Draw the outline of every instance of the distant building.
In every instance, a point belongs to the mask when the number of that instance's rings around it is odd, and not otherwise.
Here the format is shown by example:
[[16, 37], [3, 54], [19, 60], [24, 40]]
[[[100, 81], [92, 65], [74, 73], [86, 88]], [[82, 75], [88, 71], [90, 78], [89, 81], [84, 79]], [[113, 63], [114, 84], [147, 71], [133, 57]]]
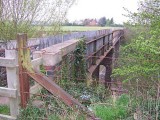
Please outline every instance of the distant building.
[[97, 26], [98, 24], [97, 20], [95, 19], [91, 19], [89, 23], [89, 26]]
[[97, 20], [95, 19], [85, 19], [83, 23], [85, 26], [97, 26], [98, 24]]

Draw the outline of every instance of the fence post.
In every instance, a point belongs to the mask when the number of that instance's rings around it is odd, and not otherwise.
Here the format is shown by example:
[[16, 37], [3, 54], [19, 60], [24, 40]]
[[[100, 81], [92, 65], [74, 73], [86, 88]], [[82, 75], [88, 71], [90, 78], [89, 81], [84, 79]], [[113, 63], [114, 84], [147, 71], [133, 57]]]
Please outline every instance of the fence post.
[[[6, 68], [7, 74], [7, 78], [8, 88], [15, 89], [17, 90], [17, 97], [15, 98], [10, 98], [10, 112], [11, 116], [16, 118], [19, 113], [19, 100], [18, 96], [19, 92], [19, 80], [18, 73], [18, 69], [19, 68], [15, 67], [10, 68], [12, 67], [8, 67]], [[17, 51], [15, 50], [5, 50], [5, 54], [6, 58], [12, 58], [16, 59], [15, 61], [18, 66]]]
[[30, 56], [27, 56], [28, 49], [27, 48], [27, 34], [17, 34], [17, 38], [18, 50], [18, 57], [19, 71], [19, 75], [20, 87], [21, 103], [21, 107], [24, 108], [26, 107], [29, 97], [29, 78], [27, 74], [26, 69], [24, 66], [24, 64], [28, 64], [25, 62], [31, 58], [27, 58]]

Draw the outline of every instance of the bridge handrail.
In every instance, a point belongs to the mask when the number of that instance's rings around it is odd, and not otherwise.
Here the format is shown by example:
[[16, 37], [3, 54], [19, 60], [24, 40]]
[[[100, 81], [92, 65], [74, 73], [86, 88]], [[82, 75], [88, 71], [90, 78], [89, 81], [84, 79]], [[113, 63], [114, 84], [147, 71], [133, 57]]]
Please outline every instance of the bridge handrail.
[[87, 44], [87, 45], [100, 39], [106, 36], [108, 36], [112, 34], [114, 34], [114, 32], [120, 31], [124, 31], [122, 30], [115, 30], [111, 32], [112, 33], [105, 34], [101, 36], [99, 36], [99, 37], [85, 43]]
[[[90, 69], [90, 65], [95, 65], [98, 58], [99, 60], [100, 56], [106, 54], [106, 52], [110, 51], [115, 45], [123, 35], [124, 33], [124, 31], [122, 30], [115, 30], [110, 33], [99, 37], [95, 39], [88, 42], [86, 42], [86, 45], [90, 48], [88, 45], [91, 45], [91, 49], [87, 49], [87, 56], [86, 54], [87, 58], [86, 56], [87, 64], [87, 65]], [[99, 44], [98, 40], [100, 40], [100, 45], [97, 44]], [[108, 36], [107, 40], [106, 42], [106, 38]], [[115, 34], [113, 33], [118, 32]], [[111, 35], [113, 36], [110, 36]]]

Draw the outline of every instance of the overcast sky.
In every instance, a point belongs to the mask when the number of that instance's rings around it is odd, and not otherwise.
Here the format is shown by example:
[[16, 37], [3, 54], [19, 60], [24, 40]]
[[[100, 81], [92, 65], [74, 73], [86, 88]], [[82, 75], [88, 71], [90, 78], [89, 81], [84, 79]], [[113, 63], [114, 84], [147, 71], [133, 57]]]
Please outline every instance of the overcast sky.
[[137, 4], [139, 0], [77, 0], [77, 2], [71, 8], [68, 13], [67, 17], [69, 20], [70, 21], [78, 20], [88, 18], [99, 18], [105, 16], [107, 18], [111, 18], [113, 17], [115, 22], [118, 23], [123, 23], [124, 20], [125, 22], [127, 18], [122, 15], [126, 13], [123, 9], [123, 7], [125, 7], [134, 12], [137, 10]]

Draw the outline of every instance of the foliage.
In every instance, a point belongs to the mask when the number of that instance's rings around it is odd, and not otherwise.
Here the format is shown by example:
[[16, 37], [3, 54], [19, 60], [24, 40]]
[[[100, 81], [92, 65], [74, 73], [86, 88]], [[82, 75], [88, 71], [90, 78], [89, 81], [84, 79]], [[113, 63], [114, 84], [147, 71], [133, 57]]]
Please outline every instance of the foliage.
[[127, 110], [128, 112], [128, 107], [129, 99], [127, 95], [123, 95], [116, 101], [115, 106], [112, 102], [112, 100], [108, 101], [106, 104], [98, 104], [94, 106], [93, 105], [93, 109], [96, 115], [103, 120], [117, 120], [121, 118], [125, 118], [126, 117], [128, 113]]
[[[160, 1], [153, 0], [147, 1], [149, 0], [144, 0], [146, 1], [142, 2], [138, 13], [135, 13], [128, 15], [132, 18], [129, 24], [130, 24], [130, 28], [134, 28], [136, 29], [132, 29], [135, 33], [131, 41], [121, 49], [121, 54], [119, 62], [119, 68], [115, 69], [113, 72], [113, 76], [121, 78], [123, 80], [129, 80], [133, 81], [138, 80], [142, 80], [140, 81], [146, 80], [146, 82], [148, 82], [152, 79], [154, 79], [154, 81], [158, 80], [159, 76], [160, 67], [159, 63], [160, 59], [159, 57], [160, 53], [159, 51], [160, 47], [159, 45], [160, 39], [159, 33], [160, 27], [160, 21], [157, 20], [160, 19], [159, 12], [157, 13], [153, 12], [157, 10], [156, 6], [160, 4]], [[137, 32], [134, 30], [138, 30]]]
[[58, 32], [60, 30], [60, 26], [62, 22], [65, 18], [67, 12], [70, 7], [74, 2], [74, 0], [67, 1], [65, 0], [49, 1], [51, 0], [7, 0], [9, 1], [4, 0], [0, 0], [0, 40], [2, 40], [4, 41], [16, 39], [17, 32], [18, 33], [27, 33], [29, 37], [32, 37], [36, 34], [38, 34], [38, 31], [32, 26], [37, 25], [41, 26], [41, 30], [39, 31], [43, 31], [43, 27], [44, 25], [48, 25], [52, 26], [50, 30], [51, 33], [50, 34], [54, 32]]
[[46, 74], [46, 73], [45, 69], [43, 65], [40, 65], [40, 72], [44, 74]]
[[106, 18], [107, 17], [103, 17], [99, 19], [98, 24], [103, 27], [105, 26], [107, 21]]
[[[21, 120], [31, 120], [29, 119], [36, 120], [42, 119], [55, 120], [85, 120], [86, 118], [85, 114], [84, 116], [80, 111], [72, 111], [74, 110], [64, 104], [58, 97], [56, 97], [50, 93], [50, 92], [45, 89], [42, 89], [39, 95], [37, 97], [36, 95], [31, 98], [29, 104], [28, 102], [27, 108], [23, 109], [20, 110], [20, 114], [18, 119]], [[31, 103], [35, 100], [37, 100], [43, 102], [43, 105], [42, 105], [38, 107]], [[69, 87], [72, 88], [74, 87]]]
[[2, 114], [9, 115], [10, 113], [9, 107], [6, 105], [0, 105], [0, 114]]
[[82, 81], [86, 79], [86, 68], [85, 55], [86, 47], [85, 40], [83, 39], [79, 41], [77, 46], [76, 47], [76, 48], [74, 52], [74, 58], [73, 73], [73, 79], [74, 77], [76, 81], [77, 77], [78, 79], [82, 80]]
[[21, 110], [20, 113], [19, 117], [17, 118], [20, 120], [29, 120], [27, 119], [38, 120], [44, 118], [46, 118], [45, 109], [38, 108], [31, 105], [31, 104], [32, 103], [28, 104], [27, 108]]
[[114, 24], [114, 19], [112, 17], [111, 19], [107, 19], [106, 22], [106, 26], [113, 26]]
[[119, 76], [125, 80], [135, 80], [139, 78], [142, 79], [142, 78], [147, 80], [148, 79], [152, 77], [156, 77], [157, 79], [159, 72], [160, 68], [159, 65], [160, 65], [158, 61], [160, 60], [159, 55], [160, 55], [159, 48], [160, 50], [159, 44], [160, 40], [155, 41], [151, 40], [144, 40], [144, 38], [142, 37], [134, 40], [132, 40], [132, 42], [130, 44], [122, 48], [121, 52], [122, 51], [120, 64], [119, 68], [115, 69], [113, 73], [114, 76]]

